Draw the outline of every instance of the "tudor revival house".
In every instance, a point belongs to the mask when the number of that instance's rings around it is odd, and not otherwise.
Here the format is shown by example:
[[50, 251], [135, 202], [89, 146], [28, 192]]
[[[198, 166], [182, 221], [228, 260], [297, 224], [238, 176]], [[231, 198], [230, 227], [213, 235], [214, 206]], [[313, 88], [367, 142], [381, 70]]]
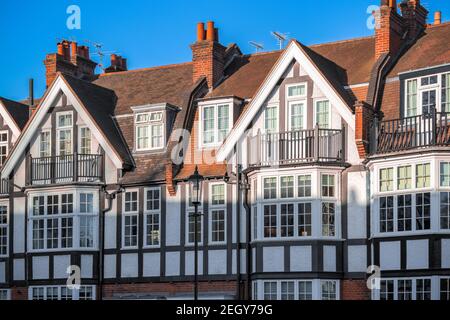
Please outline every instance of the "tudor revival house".
[[[126, 59], [113, 55], [105, 74], [97, 75], [87, 47], [64, 41], [58, 44], [58, 53], [46, 55], [45, 63], [48, 88], [42, 98], [20, 103], [0, 98], [0, 299], [192, 299], [194, 272], [194, 236], [197, 231], [199, 242], [200, 299], [370, 299], [395, 300], [450, 299], [450, 24], [442, 23], [438, 12], [432, 25], [427, 23], [427, 11], [418, 0], [382, 1], [375, 36], [310, 46], [292, 40], [284, 50], [248, 55], [242, 54], [237, 45], [222, 46], [213, 23], [199, 24], [191, 63], [128, 71]], [[197, 165], [204, 178], [200, 225], [195, 231], [188, 179]], [[380, 266], [381, 279], [379, 288], [367, 289], [367, 267], [373, 265]], [[67, 287], [68, 268], [79, 268], [82, 286], [75, 291]]]

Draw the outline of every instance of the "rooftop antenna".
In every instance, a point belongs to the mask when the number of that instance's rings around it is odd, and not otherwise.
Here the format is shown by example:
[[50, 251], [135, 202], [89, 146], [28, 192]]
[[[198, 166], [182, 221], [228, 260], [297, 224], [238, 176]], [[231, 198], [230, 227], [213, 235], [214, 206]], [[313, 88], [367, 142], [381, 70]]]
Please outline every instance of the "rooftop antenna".
[[99, 60], [98, 67], [102, 69], [103, 70], [105, 70], [105, 67], [103, 61], [104, 57], [108, 54], [117, 53], [113, 51], [103, 51], [103, 44], [94, 42], [89, 40], [85, 40], [84, 42], [91, 44], [95, 49], [95, 53], [91, 54], [94, 56], [98, 56], [99, 58]]
[[258, 53], [258, 52], [263, 50], [264, 48], [263, 44], [252, 41], [250, 41], [249, 44], [255, 48], [256, 53]]
[[270, 33], [277, 39], [277, 40], [279, 44], [279, 49], [282, 50], [284, 46], [285, 41], [288, 39], [288, 34], [283, 33], [274, 31]]

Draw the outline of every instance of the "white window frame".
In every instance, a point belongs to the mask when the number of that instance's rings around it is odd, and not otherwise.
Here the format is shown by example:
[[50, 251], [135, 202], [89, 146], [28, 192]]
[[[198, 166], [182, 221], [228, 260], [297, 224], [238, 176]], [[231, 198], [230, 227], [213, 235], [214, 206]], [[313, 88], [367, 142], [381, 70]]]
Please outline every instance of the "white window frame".
[[[266, 133], [277, 133], [279, 132], [280, 122], [280, 105], [277, 103], [271, 103], [267, 104], [263, 111], [263, 132]], [[269, 130], [266, 126], [267, 110], [269, 108], [275, 108], [276, 110], [276, 127], [273, 132]]]
[[[73, 140], [74, 138], [73, 129], [75, 121], [74, 116], [72, 111], [67, 111], [63, 112], [60, 112], [56, 113], [56, 142], [57, 140], [56, 147], [56, 152], [59, 157], [61, 151], [60, 148], [60, 135], [61, 131], [66, 131], [70, 130], [71, 136], [70, 146], [70, 150], [67, 155], [73, 154], [74, 141]], [[62, 116], [67, 116], [65, 115], [70, 115], [72, 120], [72, 124], [69, 126], [60, 127], [59, 124], [59, 118]]]
[[[144, 240], [143, 247], [146, 248], [160, 248], [161, 244], [161, 218], [162, 192], [162, 188], [160, 187], [151, 187], [149, 188], [145, 188], [144, 191], [144, 226], [143, 224], [144, 230]], [[158, 228], [159, 232], [159, 237], [158, 244], [154, 245], [149, 245], [147, 242], [148, 235], [147, 231], [147, 224], [149, 216], [150, 215], [157, 215], [158, 217], [159, 224]], [[149, 210], [147, 206], [148, 195], [147, 192], [150, 191], [157, 191], [155, 190], [159, 191], [159, 209], [155, 209]]]
[[2, 254], [0, 250], [0, 257], [8, 257], [9, 255], [9, 235], [10, 237], [9, 226], [10, 216], [9, 207], [9, 203], [7, 202], [0, 202], [0, 207], [6, 207], [6, 224], [1, 224], [1, 220], [0, 223], [0, 228], [6, 228], [6, 254]]
[[[41, 300], [47, 300], [48, 289], [57, 289], [58, 295], [58, 299], [56, 300], [62, 300], [62, 291], [63, 287], [69, 289], [65, 286], [60, 286], [56, 285], [54, 286], [30, 286], [28, 289], [28, 298], [29, 300], [33, 300], [33, 289], [42, 289], [43, 291], [43, 299]], [[70, 301], [78, 301], [80, 296], [80, 292], [82, 288], [90, 288], [92, 291], [92, 299], [88, 300], [92, 301], [96, 300], [96, 287], [93, 285], [82, 285], [79, 290], [73, 289], [72, 292], [72, 299], [67, 299]]]
[[[233, 127], [234, 112], [233, 107], [234, 105], [232, 101], [225, 101], [221, 102], [206, 104], [199, 105], [199, 121], [198, 125], [199, 135], [199, 139], [198, 143], [200, 148], [204, 149], [205, 148], [214, 148], [219, 146], [224, 142], [219, 140], [219, 119], [218, 114], [219, 106], [228, 106], [228, 131], [226, 135], [227, 137]], [[214, 112], [214, 129], [213, 127], [214, 137], [213, 142], [209, 143], [204, 142], [204, 108], [213, 108]]]
[[[97, 250], [98, 246], [98, 236], [99, 232], [98, 228], [99, 210], [99, 199], [98, 190], [88, 188], [72, 189], [73, 188], [62, 191], [54, 192], [42, 191], [30, 193], [28, 196], [28, 245], [29, 251], [33, 253], [50, 252], [83, 251], [90, 251]], [[80, 242], [80, 222], [81, 218], [86, 216], [93, 217], [93, 247], [81, 247]], [[44, 249], [33, 249], [33, 220], [44, 220]], [[48, 248], [47, 243], [47, 221], [50, 219], [58, 219], [58, 248]], [[62, 247], [62, 218], [72, 218], [72, 246], [67, 248]], [[80, 206], [80, 193], [88, 193], [93, 195], [93, 213], [81, 213]], [[72, 193], [73, 197], [73, 214], [62, 214], [62, 195], [67, 195]], [[32, 214], [33, 210], [33, 197], [44, 197], [44, 210], [45, 214], [41, 216], [35, 216]], [[48, 205], [47, 206], [48, 196], [58, 196], [58, 214], [52, 215], [47, 215]]]
[[[146, 111], [136, 111], [134, 114], [134, 121], [135, 151], [140, 152], [160, 150], [164, 149], [166, 144], [166, 131], [164, 117], [164, 110]], [[141, 148], [139, 147], [138, 138], [138, 129], [141, 127], [146, 127], [148, 131], [148, 146], [146, 149], [145, 147]], [[153, 127], [161, 125], [161, 131], [162, 139], [160, 147], [152, 147], [153, 131]], [[147, 121], [138, 121], [138, 117], [143, 115], [147, 116]], [[151, 119], [154, 114], [159, 114], [160, 118], [156, 120]]]
[[[139, 238], [139, 222], [140, 218], [139, 216], [140, 198], [139, 189], [128, 189], [123, 193], [122, 210], [122, 222], [121, 249], [124, 250], [134, 250], [138, 248], [140, 239]], [[134, 217], [135, 215], [137, 218], [136, 222], [137, 228], [136, 241], [136, 245], [132, 246], [126, 246], [125, 243], [125, 227], [126, 217], [130, 217], [130, 218]], [[125, 210], [126, 206], [126, 194], [129, 193], [136, 193], [137, 195], [136, 206], [136, 210], [127, 211]]]
[[[308, 95], [308, 83], [306, 82], [298, 82], [300, 83], [295, 83], [286, 85], [286, 99], [289, 100], [293, 100], [301, 98], [306, 98]], [[298, 87], [299, 86], [304, 86], [305, 90], [305, 94], [303, 95], [289, 96], [289, 89], [294, 87]]]
[[[399, 281], [411, 281], [411, 300], [405, 300], [408, 301], [417, 301], [417, 280], [430, 280], [431, 286], [430, 297], [431, 299], [427, 301], [435, 300], [440, 298], [440, 277], [436, 279], [433, 275], [428, 277], [413, 277], [397, 278], [399, 277], [391, 278], [382, 278], [381, 281], [393, 281], [394, 288], [393, 289], [393, 295], [394, 299], [389, 301], [399, 301]], [[381, 300], [381, 288], [372, 291], [372, 300]], [[438, 293], [438, 297], [435, 296], [435, 293]]]
[[[78, 128], [78, 153], [88, 155], [93, 154], [92, 132], [88, 126], [81, 126], [79, 127]], [[82, 136], [81, 132], [85, 129], [87, 129], [89, 132], [90, 147], [89, 145], [90, 152], [88, 153], [82, 152]]]
[[[52, 143], [51, 130], [49, 130], [45, 129], [47, 130], [42, 130], [39, 135], [39, 156], [40, 158], [45, 157], [50, 157], [52, 153], [52, 147], [51, 149]], [[48, 134], [49, 139], [48, 143], [49, 147], [48, 154], [46, 155], [42, 155], [43, 151], [44, 151], [42, 148], [42, 135], [43, 133]]]
[[[192, 247], [195, 245], [194, 240], [192, 243], [189, 239], [189, 223], [190, 215], [194, 214], [194, 212], [195, 212], [193, 208], [188, 208], [186, 212], [186, 221], [185, 225], [186, 233], [186, 237], [185, 241], [187, 247]], [[204, 215], [202, 215], [197, 218], [200, 225], [200, 239], [198, 239], [198, 244], [199, 246], [203, 245], [204, 241]], [[203, 210], [200, 206], [198, 209], [198, 213], [203, 214]]]
[[[208, 239], [209, 245], [218, 245], [225, 244], [227, 241], [227, 188], [227, 184], [220, 182], [209, 183], [209, 192], [210, 198], [208, 211]], [[212, 228], [213, 220], [213, 211], [224, 211], [224, 228], [223, 232], [224, 234], [224, 241], [213, 241], [212, 238], [213, 232]], [[213, 204], [213, 186], [224, 186], [224, 204]]]
[[[307, 100], [293, 100], [287, 102], [288, 110], [287, 115], [289, 116], [286, 120], [286, 127], [289, 131], [300, 130], [305, 130], [307, 129], [308, 119], [308, 115]], [[300, 129], [293, 129], [292, 125], [292, 121], [291, 121], [293, 116], [292, 107], [294, 105], [299, 105], [297, 104], [302, 104], [302, 109], [303, 117], [302, 128]]]
[[[7, 159], [9, 152], [9, 134], [8, 130], [1, 130], [0, 133], [0, 135], [6, 134], [6, 141], [1, 141], [0, 143], [0, 147], [6, 147], [5, 160]], [[0, 166], [2, 166], [4, 164], [0, 162]]]
[[328, 99], [314, 99], [313, 119], [313, 122], [314, 128], [317, 124], [317, 109], [318, 103], [323, 102], [328, 102], [328, 108], [329, 106], [328, 115], [328, 128], [319, 128], [322, 129], [331, 129], [333, 128], [332, 119], [332, 105], [330, 100]]

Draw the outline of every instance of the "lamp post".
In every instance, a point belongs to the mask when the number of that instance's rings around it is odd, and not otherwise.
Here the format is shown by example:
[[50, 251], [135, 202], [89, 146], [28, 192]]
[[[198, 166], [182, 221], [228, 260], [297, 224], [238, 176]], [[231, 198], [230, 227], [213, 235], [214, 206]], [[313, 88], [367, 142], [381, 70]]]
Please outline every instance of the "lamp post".
[[198, 235], [198, 218], [202, 216], [198, 211], [198, 207], [201, 202], [202, 194], [202, 185], [204, 178], [200, 175], [198, 171], [198, 167], [196, 166], [194, 174], [189, 178], [190, 190], [190, 198], [193, 205], [195, 209], [195, 211], [193, 215], [190, 216], [194, 218], [194, 300], [197, 301], [198, 299], [198, 240], [199, 242]]

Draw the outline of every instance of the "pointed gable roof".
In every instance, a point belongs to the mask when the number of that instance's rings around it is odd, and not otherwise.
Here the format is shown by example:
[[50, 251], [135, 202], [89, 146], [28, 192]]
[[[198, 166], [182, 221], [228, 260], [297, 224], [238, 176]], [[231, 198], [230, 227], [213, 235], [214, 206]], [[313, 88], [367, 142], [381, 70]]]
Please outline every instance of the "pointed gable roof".
[[20, 131], [24, 128], [29, 118], [29, 106], [25, 104], [4, 98], [0, 97], [0, 102], [5, 108], [14, 122], [14, 123]]

